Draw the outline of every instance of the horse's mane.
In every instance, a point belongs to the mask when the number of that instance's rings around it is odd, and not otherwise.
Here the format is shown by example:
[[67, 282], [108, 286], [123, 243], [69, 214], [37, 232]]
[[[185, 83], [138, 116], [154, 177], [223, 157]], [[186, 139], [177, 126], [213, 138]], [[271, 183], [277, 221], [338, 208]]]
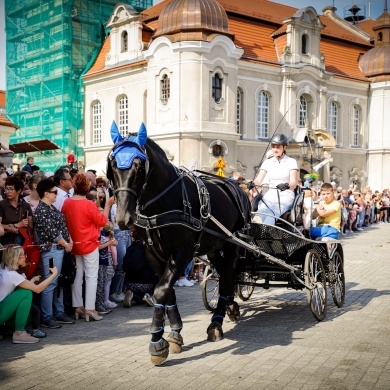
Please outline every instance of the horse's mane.
[[171, 164], [168, 159], [165, 152], [163, 150], [158, 144], [148, 137], [145, 146], [147, 151], [148, 157], [151, 160], [159, 160], [160, 164], [163, 160], [167, 165], [171, 165]]

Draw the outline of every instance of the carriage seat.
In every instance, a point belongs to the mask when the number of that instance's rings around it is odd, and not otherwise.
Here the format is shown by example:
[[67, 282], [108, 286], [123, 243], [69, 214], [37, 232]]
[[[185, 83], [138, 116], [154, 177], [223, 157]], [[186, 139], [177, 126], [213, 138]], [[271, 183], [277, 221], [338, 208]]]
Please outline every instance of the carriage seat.
[[318, 237], [317, 236], [316, 241], [326, 242], [327, 248], [328, 248], [329, 258], [332, 258], [338, 246], [338, 244], [339, 240], [329, 237]]
[[[295, 198], [291, 208], [281, 215], [281, 219], [286, 221], [294, 225], [299, 225], [303, 224], [302, 213], [303, 215], [303, 209], [304, 193], [299, 186], [294, 190]], [[251, 212], [257, 212], [259, 203], [264, 195], [260, 193], [251, 201]]]

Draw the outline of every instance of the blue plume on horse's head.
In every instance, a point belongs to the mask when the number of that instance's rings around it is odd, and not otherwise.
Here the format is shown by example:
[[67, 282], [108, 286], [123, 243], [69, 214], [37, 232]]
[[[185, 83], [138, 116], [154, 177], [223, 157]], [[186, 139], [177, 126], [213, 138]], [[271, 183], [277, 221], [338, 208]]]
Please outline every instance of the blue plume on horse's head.
[[110, 131], [111, 133], [112, 140], [114, 144], [115, 144], [123, 140], [124, 138], [120, 133], [115, 121], [116, 120], [113, 120]]
[[142, 122], [140, 126], [140, 128], [138, 134], [136, 138], [136, 142], [141, 146], [144, 147], [147, 139], [147, 130], [145, 124]]

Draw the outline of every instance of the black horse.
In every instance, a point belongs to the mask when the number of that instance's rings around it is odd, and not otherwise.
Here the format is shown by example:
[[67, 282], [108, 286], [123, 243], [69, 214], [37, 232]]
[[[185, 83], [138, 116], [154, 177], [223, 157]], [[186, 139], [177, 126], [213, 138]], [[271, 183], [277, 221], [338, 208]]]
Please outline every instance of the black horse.
[[[177, 306], [174, 284], [184, 272], [186, 267], [195, 255], [207, 255], [220, 275], [219, 290], [220, 296], [217, 307], [207, 331], [209, 341], [218, 341], [223, 337], [222, 324], [227, 310], [230, 318], [235, 319], [239, 316], [238, 305], [234, 300], [234, 276], [235, 266], [240, 255], [240, 248], [234, 243], [233, 233], [246, 230], [250, 217], [250, 203], [248, 198], [234, 181], [205, 175], [200, 178], [184, 168], [177, 168], [169, 162], [164, 152], [155, 142], [147, 138], [146, 129], [143, 123], [137, 136], [121, 137], [114, 122], [111, 133], [115, 145], [108, 156], [107, 178], [112, 182], [116, 197], [117, 205], [116, 222], [122, 230], [129, 229], [134, 223], [146, 247], [147, 257], [160, 279], [154, 291], [155, 304], [153, 319], [150, 330], [152, 337], [149, 350], [153, 364], [157, 365], [162, 363], [167, 359], [169, 350], [174, 353], [181, 352], [183, 341], [181, 334], [182, 322]], [[171, 331], [167, 338], [163, 339], [165, 315], [169, 320]]]

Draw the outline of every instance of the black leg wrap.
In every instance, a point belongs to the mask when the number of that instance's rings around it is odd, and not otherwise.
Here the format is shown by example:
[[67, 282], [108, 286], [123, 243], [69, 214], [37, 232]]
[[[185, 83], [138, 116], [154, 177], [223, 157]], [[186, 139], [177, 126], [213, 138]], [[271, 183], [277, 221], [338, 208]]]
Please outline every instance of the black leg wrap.
[[167, 317], [168, 317], [171, 329], [175, 332], [180, 333], [181, 330], [183, 325], [182, 322], [180, 314], [178, 310], [177, 305], [170, 305], [172, 306], [167, 306]]
[[164, 334], [165, 320], [165, 306], [157, 304], [156, 304], [154, 308], [153, 318], [152, 323], [150, 327], [150, 332], [152, 335], [152, 342], [156, 342], [161, 339], [162, 335]]
[[162, 337], [159, 341], [155, 342], [151, 341], [149, 345], [149, 353], [154, 356], [158, 356], [167, 353], [169, 350], [169, 343], [163, 338]]
[[220, 296], [218, 300], [217, 306], [215, 312], [212, 317], [211, 321], [213, 322], [217, 322], [221, 325], [223, 324], [223, 320], [225, 316], [226, 312], [227, 302], [227, 297], [221, 296]]

